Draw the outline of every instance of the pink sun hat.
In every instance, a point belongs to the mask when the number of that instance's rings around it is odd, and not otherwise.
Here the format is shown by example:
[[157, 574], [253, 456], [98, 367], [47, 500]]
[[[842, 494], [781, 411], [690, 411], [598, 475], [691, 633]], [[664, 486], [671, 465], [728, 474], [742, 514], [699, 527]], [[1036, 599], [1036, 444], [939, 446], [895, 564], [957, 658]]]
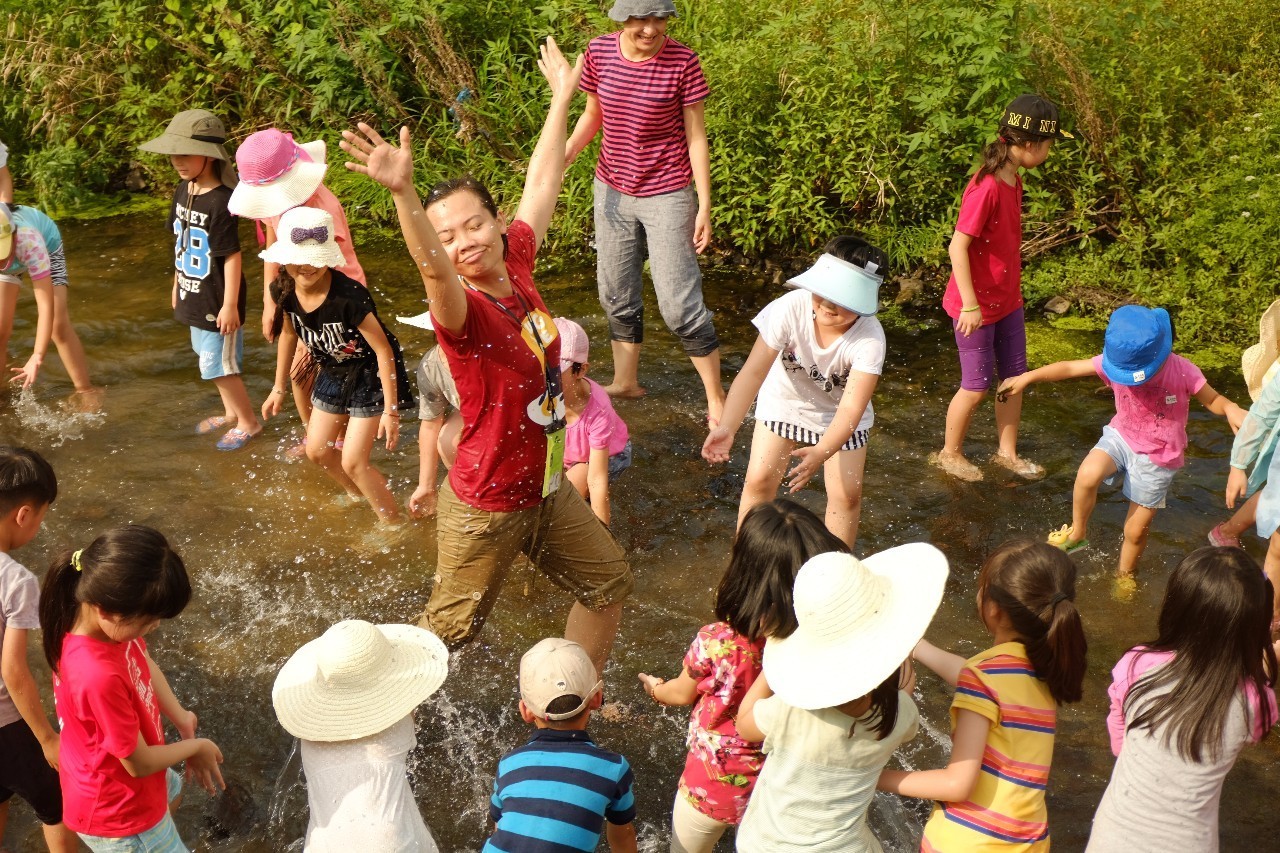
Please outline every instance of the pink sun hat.
[[300, 145], [294, 142], [291, 134], [272, 128], [251, 134], [240, 146], [235, 154], [240, 180], [228, 203], [229, 210], [236, 215], [259, 220], [277, 216], [307, 201], [321, 186], [327, 167], [325, 162], [326, 148], [324, 141], [318, 140]]

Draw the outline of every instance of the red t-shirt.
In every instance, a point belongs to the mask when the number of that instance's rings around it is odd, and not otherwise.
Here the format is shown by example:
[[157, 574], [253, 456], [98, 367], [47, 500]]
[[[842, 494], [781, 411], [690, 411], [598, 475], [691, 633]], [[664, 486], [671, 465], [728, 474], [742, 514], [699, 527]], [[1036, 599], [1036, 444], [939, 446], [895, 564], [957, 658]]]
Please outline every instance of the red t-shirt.
[[132, 778], [119, 760], [135, 753], [139, 732], [147, 745], [162, 745], [165, 739], [145, 653], [145, 640], [137, 639], [121, 644], [68, 633], [64, 638], [58, 672], [53, 676], [57, 716], [61, 725], [60, 772], [64, 823], [73, 831], [102, 837], [121, 837], [140, 833], [160, 823], [168, 806], [165, 773], [161, 771], [142, 778]]
[[621, 55], [618, 32], [598, 36], [589, 43], [580, 89], [597, 95], [601, 106], [603, 139], [595, 177], [620, 192], [641, 198], [681, 190], [693, 181], [682, 109], [707, 99], [709, 90], [697, 56], [690, 48], [668, 37], [656, 55], [635, 63]]
[[[991, 174], [978, 180], [976, 174], [964, 190], [956, 230], [974, 237], [968, 249], [972, 280], [984, 323], [994, 323], [1021, 307], [1023, 303], [1020, 285], [1021, 213], [1022, 183], [1019, 176], [1013, 187]], [[943, 299], [943, 308], [954, 320], [964, 306], [953, 271]]]
[[[449, 482], [458, 498], [469, 506], [491, 512], [508, 512], [535, 506], [541, 502], [547, 442], [544, 427], [550, 420], [545, 399], [546, 383], [541, 353], [537, 350], [530, 327], [535, 325], [554, 371], [559, 371], [560, 344], [557, 331], [533, 282], [532, 271], [535, 259], [535, 239], [531, 227], [517, 219], [508, 226], [507, 271], [515, 294], [499, 301], [521, 322], [521, 326], [486, 295], [466, 287], [467, 315], [463, 331], [455, 336], [436, 322], [436, 333], [457, 388], [463, 425], [455, 464], [449, 473]], [[553, 403], [563, 413], [563, 397]], [[520, 297], [532, 312], [526, 316]]]

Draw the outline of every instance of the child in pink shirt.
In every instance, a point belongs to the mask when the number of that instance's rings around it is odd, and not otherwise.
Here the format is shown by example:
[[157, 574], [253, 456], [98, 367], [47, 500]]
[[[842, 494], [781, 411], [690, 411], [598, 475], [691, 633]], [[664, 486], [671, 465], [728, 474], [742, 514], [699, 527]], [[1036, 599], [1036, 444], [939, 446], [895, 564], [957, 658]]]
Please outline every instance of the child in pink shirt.
[[1200, 370], [1187, 359], [1172, 353], [1172, 328], [1166, 309], [1127, 305], [1114, 311], [1108, 323], [1102, 355], [1090, 359], [1056, 362], [1002, 382], [998, 396], [1016, 395], [1033, 382], [1096, 376], [1115, 391], [1116, 415], [1104, 429], [1101, 440], [1080, 465], [1075, 486], [1072, 523], [1049, 534], [1048, 542], [1070, 553], [1087, 547], [1086, 528], [1097, 499], [1097, 491], [1102, 483], [1113, 484], [1117, 475], [1123, 475], [1123, 494], [1130, 500], [1117, 574], [1131, 577], [1145, 547], [1148, 530], [1157, 510], [1162, 508], [1175, 471], [1183, 465], [1190, 397], [1194, 397], [1213, 414], [1226, 417], [1234, 432], [1239, 429], [1246, 412], [1209, 386]]
[[609, 396], [602, 387], [587, 377], [589, 343], [584, 330], [574, 321], [559, 317], [554, 319], [561, 341], [561, 383], [565, 400], [567, 428], [565, 441], [564, 464], [567, 478], [590, 504], [597, 517], [607, 526], [610, 521], [609, 486], [632, 463], [632, 445], [626, 425], [614, 410]]

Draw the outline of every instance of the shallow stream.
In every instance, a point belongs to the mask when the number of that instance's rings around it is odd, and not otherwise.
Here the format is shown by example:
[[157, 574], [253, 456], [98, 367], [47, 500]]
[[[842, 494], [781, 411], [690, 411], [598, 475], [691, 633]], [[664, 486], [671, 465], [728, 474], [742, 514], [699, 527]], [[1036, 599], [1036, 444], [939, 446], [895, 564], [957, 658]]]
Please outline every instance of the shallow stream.
[[[71, 310], [96, 382], [107, 386], [102, 415], [69, 414], [61, 405], [72, 389], [52, 356], [35, 392], [0, 399], [0, 440], [36, 447], [52, 461], [61, 489], [40, 537], [14, 555], [41, 575], [53, 552], [83, 546], [106, 527], [130, 521], [152, 525], [167, 533], [183, 555], [197, 590], [190, 608], [151, 636], [152, 652], [185, 703], [199, 714], [200, 731], [222, 746], [231, 793], [217, 800], [190, 790], [177, 817], [182, 835], [196, 851], [276, 851], [300, 840], [308, 814], [294, 742], [276, 723], [269, 694], [277, 669], [294, 650], [338, 619], [415, 622], [425, 602], [435, 558], [434, 521], [418, 521], [392, 541], [375, 529], [372, 511], [338, 505], [336, 488], [315, 466], [283, 460], [282, 449], [299, 427], [292, 406], [242, 451], [226, 454], [192, 433], [195, 422], [220, 411], [213, 387], [200, 383], [187, 332], [170, 318], [171, 239], [159, 215], [64, 225], [72, 281]], [[614, 527], [638, 579], [606, 678], [606, 710], [590, 726], [596, 741], [627, 756], [635, 769], [642, 850], [662, 851], [682, 759], [687, 710], [655, 707], [637, 686], [637, 671], [674, 675], [696, 628], [711, 620], [712, 589], [727, 561], [750, 432], [744, 429], [730, 466], [711, 469], [698, 456], [706, 428], [697, 376], [651, 305], [641, 376], [650, 396], [618, 404], [635, 440], [635, 465], [613, 486]], [[944, 411], [959, 375], [948, 330], [889, 328], [889, 352], [869, 451], [859, 553], [867, 554], [908, 541], [935, 542], [952, 560], [948, 594], [928, 636], [965, 656], [990, 645], [973, 607], [976, 573], [986, 552], [1013, 535], [1039, 536], [1069, 521], [1074, 470], [1114, 411], [1110, 399], [1088, 380], [1034, 388], [1025, 407], [1022, 448], [1049, 471], [1043, 482], [1024, 484], [987, 465], [988, 481], [973, 486], [948, 479], [924, 461], [941, 439]], [[1135, 594], [1118, 601], [1111, 582], [1126, 504], [1116, 491], [1103, 495], [1090, 531], [1094, 549], [1080, 554], [1079, 604], [1090, 640], [1090, 665], [1084, 701], [1061, 713], [1048, 803], [1055, 850], [1081, 850], [1112, 765], [1104, 724], [1110, 668], [1127, 647], [1151, 637], [1165, 577], [1226, 513], [1221, 502], [1232, 435], [1224, 422], [1194, 407], [1187, 466], [1174, 481], [1168, 509], [1158, 514]], [[515, 710], [517, 658], [538, 639], [561, 632], [570, 600], [529, 568], [515, 569], [479, 642], [453, 657], [449, 681], [417, 712], [418, 746], [412, 757], [412, 779], [424, 815], [443, 851], [478, 851], [487, 833], [487, 802], [497, 758], [528, 735]], [[1280, 737], [1245, 752], [1227, 781], [1221, 812], [1223, 850], [1264, 849], [1277, 838]], [[391, 319], [425, 310], [421, 285], [403, 247], [385, 244], [360, 251], [380, 309], [415, 363], [433, 337]], [[717, 315], [728, 381], [755, 340], [750, 319], [780, 288], [737, 274], [715, 272], [708, 278], [707, 299]], [[593, 342], [593, 376], [609, 377], [607, 336], [590, 273], [540, 276], [539, 286], [552, 312], [579, 319]], [[896, 759], [912, 769], [942, 766], [948, 753], [948, 688], [922, 671], [917, 696], [926, 725]], [[870, 821], [887, 850], [915, 850], [927, 804], [878, 795]], [[251, 283], [245, 357], [247, 383], [256, 405], [270, 388], [275, 355], [259, 334], [260, 265], [247, 260]], [[417, 420], [406, 419], [401, 450], [374, 454], [397, 496], [406, 501], [417, 480]], [[37, 825], [25, 804], [16, 804], [6, 841], [15, 852], [43, 850]], [[34, 330], [35, 305], [24, 285], [11, 353], [25, 360]], [[977, 416], [969, 447], [975, 461], [995, 446], [990, 406]], [[1210, 383], [1243, 405], [1249, 402], [1238, 373], [1210, 375]], [[821, 515], [821, 484], [798, 497]], [[1247, 547], [1261, 559], [1262, 543], [1251, 537]], [[48, 669], [32, 655], [45, 686]]]

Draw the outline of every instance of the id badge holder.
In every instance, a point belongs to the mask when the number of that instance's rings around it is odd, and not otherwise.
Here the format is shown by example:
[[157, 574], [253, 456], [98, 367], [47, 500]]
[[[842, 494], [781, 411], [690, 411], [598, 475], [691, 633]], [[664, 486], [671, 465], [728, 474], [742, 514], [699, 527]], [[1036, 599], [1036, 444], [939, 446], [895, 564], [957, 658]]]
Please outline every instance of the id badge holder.
[[566, 429], [562, 427], [547, 434], [547, 445], [542, 494], [544, 498], [553, 494], [559, 489], [563, 477]]

